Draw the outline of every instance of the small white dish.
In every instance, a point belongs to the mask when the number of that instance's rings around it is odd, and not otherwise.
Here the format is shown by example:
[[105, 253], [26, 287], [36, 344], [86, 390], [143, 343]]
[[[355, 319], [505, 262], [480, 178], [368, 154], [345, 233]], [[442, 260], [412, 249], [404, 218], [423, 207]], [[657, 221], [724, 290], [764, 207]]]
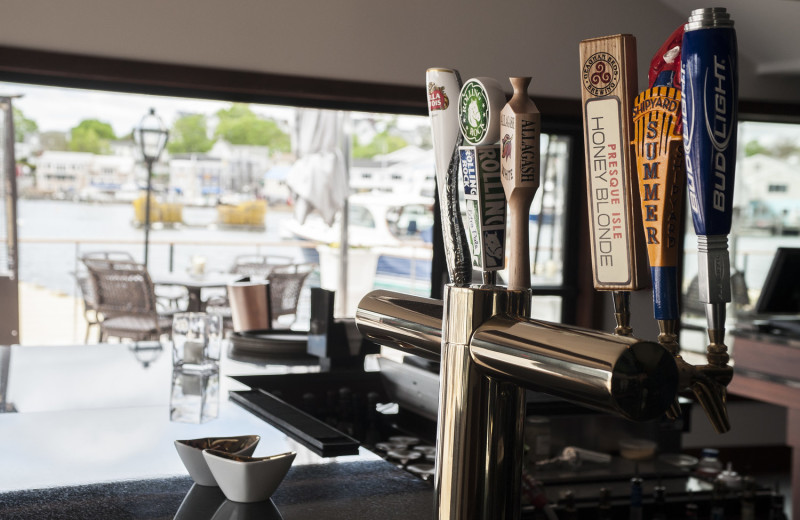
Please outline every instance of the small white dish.
[[270, 498], [287, 473], [295, 458], [297, 452], [291, 452], [265, 457], [253, 457], [236, 455], [216, 450], [203, 450], [203, 456], [210, 470], [223, 493], [229, 501], [248, 503], [264, 501]]
[[248, 435], [244, 436], [222, 437], [212, 437], [174, 441], [177, 452], [192, 479], [198, 484], [204, 486], [218, 486], [202, 454], [205, 449], [214, 449], [226, 453], [245, 456], [252, 455], [261, 437], [257, 435]]
[[284, 520], [278, 509], [271, 500], [259, 502], [247, 503], [234, 502], [229, 500], [224, 500], [222, 504], [217, 508], [211, 520]]

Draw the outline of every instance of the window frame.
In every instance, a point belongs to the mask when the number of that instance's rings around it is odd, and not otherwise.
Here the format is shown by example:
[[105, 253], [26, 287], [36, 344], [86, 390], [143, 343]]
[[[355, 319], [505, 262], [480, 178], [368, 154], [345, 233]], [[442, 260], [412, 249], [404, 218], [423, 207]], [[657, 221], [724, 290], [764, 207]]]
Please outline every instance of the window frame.
[[[103, 57], [4, 46], [0, 46], [0, 81], [119, 92], [314, 108], [416, 115], [427, 116], [425, 88], [372, 82], [337, 80]], [[575, 277], [566, 277], [561, 285], [533, 287], [533, 295], [553, 295], [562, 297], [562, 322], [598, 329], [603, 321], [599, 292], [593, 290], [589, 250], [589, 234], [586, 214], [583, 139], [580, 100], [536, 96], [536, 103], [543, 115], [542, 132], [569, 136], [572, 144], [567, 200], [576, 211], [566, 212], [564, 252], [564, 273], [576, 273]], [[800, 123], [800, 103], [780, 103], [739, 101], [740, 120]], [[434, 247], [432, 297], [440, 297], [441, 282], [446, 279], [443, 251]], [[440, 229], [438, 206], [435, 210], [435, 232]]]

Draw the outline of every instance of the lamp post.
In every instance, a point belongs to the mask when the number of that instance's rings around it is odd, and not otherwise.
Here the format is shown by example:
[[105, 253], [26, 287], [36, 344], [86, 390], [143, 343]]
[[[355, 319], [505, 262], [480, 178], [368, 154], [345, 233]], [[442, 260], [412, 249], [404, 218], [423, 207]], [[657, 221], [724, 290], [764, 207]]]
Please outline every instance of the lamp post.
[[134, 130], [134, 137], [138, 144], [147, 167], [147, 185], [145, 206], [144, 239], [144, 265], [147, 269], [148, 261], [149, 235], [150, 225], [150, 203], [152, 187], [152, 173], [153, 165], [158, 159], [165, 148], [169, 133], [162, 121], [155, 113], [155, 109], [151, 108], [148, 114], [144, 116], [140, 122], [139, 127]]

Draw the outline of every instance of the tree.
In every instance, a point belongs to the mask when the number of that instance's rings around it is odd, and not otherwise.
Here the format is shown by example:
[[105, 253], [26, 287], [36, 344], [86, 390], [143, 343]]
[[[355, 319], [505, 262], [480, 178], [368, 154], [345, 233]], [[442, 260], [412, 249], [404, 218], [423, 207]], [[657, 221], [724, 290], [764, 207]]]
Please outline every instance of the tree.
[[218, 110], [216, 114], [219, 120], [214, 136], [223, 139], [234, 145], [253, 145], [269, 147], [271, 151], [289, 152], [291, 147], [289, 135], [281, 129], [277, 122], [271, 119], [264, 118], [254, 113], [247, 104], [233, 103], [230, 108]]
[[170, 154], [191, 153], [204, 153], [208, 151], [213, 147], [215, 140], [208, 138], [207, 121], [206, 116], [202, 114], [186, 114], [178, 118], [173, 125], [168, 141], [167, 148]]
[[353, 142], [352, 153], [353, 158], [368, 158], [389, 153], [408, 146], [407, 141], [401, 137], [390, 133], [389, 127], [381, 132], [375, 134], [372, 140], [368, 143], [361, 144], [357, 136], [354, 136]]
[[752, 140], [747, 142], [745, 146], [745, 156], [749, 157], [754, 155], [761, 154], [768, 154], [768, 150], [757, 140]]
[[16, 107], [13, 107], [13, 119], [15, 134], [15, 142], [22, 143], [32, 134], [38, 132], [38, 125], [34, 120], [26, 118], [21, 110]]
[[76, 127], [71, 129], [70, 133], [69, 150], [79, 152], [87, 152], [97, 154], [105, 154], [110, 152], [110, 141], [117, 139], [110, 124], [94, 119], [82, 120]]
[[60, 151], [65, 151], [69, 150], [69, 146], [66, 134], [60, 131], [49, 131], [40, 133], [39, 137], [40, 145], [43, 150]]

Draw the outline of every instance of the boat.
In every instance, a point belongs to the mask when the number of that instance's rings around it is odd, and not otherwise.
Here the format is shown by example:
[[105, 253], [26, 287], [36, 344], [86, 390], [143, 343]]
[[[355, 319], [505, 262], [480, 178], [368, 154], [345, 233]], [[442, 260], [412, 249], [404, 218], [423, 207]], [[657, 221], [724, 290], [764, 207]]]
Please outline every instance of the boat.
[[[149, 218], [150, 225], [154, 224], [165, 227], [179, 227], [183, 222], [183, 205], [175, 202], [160, 202], [151, 193], [150, 197]], [[133, 226], [138, 227], [144, 225], [147, 201], [147, 196], [143, 194], [132, 202], [134, 210], [134, 215]]]
[[[368, 192], [352, 194], [348, 200], [348, 243], [351, 253], [356, 251], [360, 258], [369, 253], [377, 257], [376, 265], [372, 287], [404, 291], [429, 296], [431, 271], [433, 215], [433, 198], [417, 195], [403, 195], [396, 193]], [[293, 218], [284, 221], [281, 231], [282, 238], [311, 242], [310, 246], [302, 249], [306, 261], [318, 263], [327, 262], [337, 262], [339, 255], [320, 254], [320, 249], [338, 249], [340, 241], [340, 227], [341, 217], [337, 216], [333, 224], [328, 226], [318, 214], [310, 214], [302, 224]], [[321, 265], [321, 272], [335, 271], [327, 269]], [[359, 279], [367, 273], [359, 272]]]
[[265, 200], [250, 200], [233, 204], [227, 204], [221, 203], [217, 205], [217, 209], [218, 221], [221, 226], [238, 228], [242, 227], [254, 229], [265, 229], [265, 217], [267, 209], [267, 205]]

